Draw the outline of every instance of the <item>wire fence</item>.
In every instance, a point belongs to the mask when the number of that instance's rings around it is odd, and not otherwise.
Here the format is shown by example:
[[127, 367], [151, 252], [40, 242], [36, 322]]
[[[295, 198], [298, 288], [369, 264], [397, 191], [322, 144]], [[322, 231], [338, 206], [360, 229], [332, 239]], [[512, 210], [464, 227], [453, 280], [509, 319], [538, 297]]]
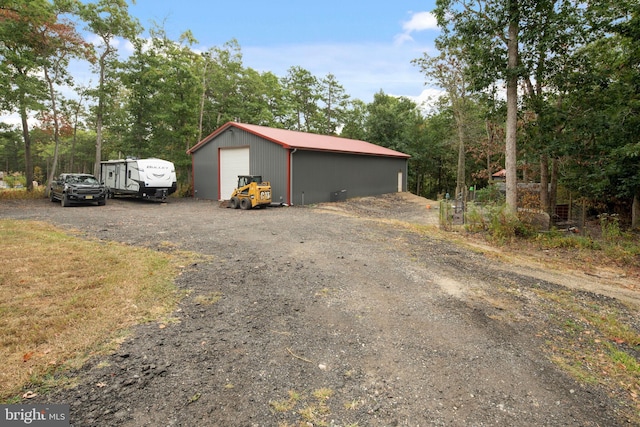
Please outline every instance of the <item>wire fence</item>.
[[[590, 234], [589, 230], [595, 227], [599, 227], [598, 216], [594, 212], [594, 207], [584, 198], [575, 198], [563, 196], [551, 215], [540, 208], [539, 192], [534, 188], [519, 188], [518, 215], [520, 219], [532, 225], [540, 231], [547, 231], [553, 228], [558, 230], [584, 234]], [[463, 226], [468, 229], [478, 231], [488, 226], [492, 215], [497, 215], [501, 202], [487, 201], [477, 197], [473, 190], [460, 195], [455, 199], [440, 199], [440, 227], [446, 229], [451, 229], [457, 226]]]

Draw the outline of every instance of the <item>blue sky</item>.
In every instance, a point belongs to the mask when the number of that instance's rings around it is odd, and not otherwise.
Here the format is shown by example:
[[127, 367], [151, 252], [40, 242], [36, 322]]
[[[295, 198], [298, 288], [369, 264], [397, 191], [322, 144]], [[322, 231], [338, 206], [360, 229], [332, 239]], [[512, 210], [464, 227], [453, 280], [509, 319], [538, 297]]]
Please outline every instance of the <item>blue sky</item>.
[[[369, 103], [380, 89], [389, 95], [409, 97], [429, 110], [429, 103], [441, 93], [439, 89], [425, 85], [425, 78], [411, 61], [426, 52], [434, 55], [434, 41], [439, 32], [430, 13], [435, 8], [435, 0], [371, 0], [366, 2], [358, 0], [324, 0], [318, 1], [264, 0], [225, 1], [213, 0], [137, 0], [135, 4], [130, 4], [129, 13], [140, 21], [145, 30], [157, 23], [164, 28], [170, 38], [176, 41], [184, 31], [190, 30], [199, 43], [193, 48], [203, 52], [214, 46], [222, 47], [226, 41], [237, 39], [243, 55], [243, 65], [262, 72], [270, 71], [280, 77], [284, 77], [291, 66], [300, 66], [320, 78], [332, 73], [351, 97]], [[88, 64], [73, 61], [70, 70], [77, 85], [94, 86], [98, 76], [91, 73]], [[21, 122], [16, 114], [0, 117], [0, 121], [16, 125]], [[121, 56], [131, 52], [126, 43], [120, 43]], [[73, 97], [75, 92], [67, 88], [61, 88], [63, 95]]]
[[130, 14], [138, 19], [145, 29], [151, 28], [154, 22], [160, 24], [175, 41], [185, 30], [190, 30], [199, 43], [194, 47], [203, 51], [213, 46], [220, 46], [232, 39], [236, 39], [241, 47], [244, 66], [284, 76], [291, 66], [300, 66], [320, 78], [332, 72], [351, 97], [371, 102], [375, 93], [381, 90], [390, 95], [407, 96], [418, 101], [438, 91], [426, 87], [424, 77], [410, 61], [421, 56], [423, 52], [434, 53], [433, 43], [439, 32], [429, 12], [435, 7], [435, 0], [420, 1], [406, 0], [374, 0], [370, 1], [346, 0], [297, 1], [277, 0], [214, 1], [198, 0], [137, 0], [135, 5], [130, 5]]

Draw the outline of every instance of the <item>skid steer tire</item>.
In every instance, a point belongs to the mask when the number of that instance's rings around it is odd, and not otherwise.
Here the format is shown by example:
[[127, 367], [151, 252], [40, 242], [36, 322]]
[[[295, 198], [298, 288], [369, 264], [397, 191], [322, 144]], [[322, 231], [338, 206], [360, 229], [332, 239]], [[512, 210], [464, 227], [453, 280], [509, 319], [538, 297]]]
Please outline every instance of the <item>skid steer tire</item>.
[[244, 198], [240, 200], [240, 208], [244, 210], [248, 210], [252, 208], [251, 202], [248, 198]]
[[232, 209], [237, 209], [241, 206], [239, 206], [239, 202], [238, 198], [234, 197], [232, 197], [229, 203], [229, 207]]

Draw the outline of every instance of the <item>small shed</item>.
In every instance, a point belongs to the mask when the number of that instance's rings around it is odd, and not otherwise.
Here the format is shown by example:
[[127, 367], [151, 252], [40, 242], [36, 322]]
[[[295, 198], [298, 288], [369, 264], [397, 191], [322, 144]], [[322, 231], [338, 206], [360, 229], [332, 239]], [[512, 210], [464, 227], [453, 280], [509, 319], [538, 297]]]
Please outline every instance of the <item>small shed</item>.
[[228, 122], [187, 151], [192, 157], [192, 169], [195, 198], [227, 201], [236, 185], [238, 175], [260, 175], [272, 184], [272, 202], [300, 205], [406, 191], [409, 155], [364, 141], [233, 122]]
[[504, 182], [506, 179], [506, 169], [501, 169], [500, 171], [496, 171], [498, 172], [492, 174], [492, 181], [496, 182]]

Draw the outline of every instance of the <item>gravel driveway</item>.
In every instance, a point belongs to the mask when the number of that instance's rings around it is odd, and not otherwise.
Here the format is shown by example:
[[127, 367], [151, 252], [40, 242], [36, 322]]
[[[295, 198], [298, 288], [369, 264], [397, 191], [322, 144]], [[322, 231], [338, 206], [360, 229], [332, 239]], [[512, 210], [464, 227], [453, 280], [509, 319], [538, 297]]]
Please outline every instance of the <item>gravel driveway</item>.
[[[112, 199], [104, 207], [82, 206], [67, 208], [43, 200], [0, 203], [0, 218], [44, 220], [63, 228], [80, 230], [89, 237], [160, 249], [174, 247], [210, 255], [210, 260], [189, 267], [176, 279], [179, 287], [190, 291], [174, 315], [179, 320], [160, 327], [157, 322], [138, 326], [115, 354], [93, 358], [82, 370], [72, 373], [79, 384], [74, 389], [54, 391], [40, 401], [70, 404], [73, 426], [565, 426], [623, 426], [614, 401], [598, 388], [578, 384], [549, 361], [539, 332], [545, 327], [544, 315], [532, 309], [530, 287], [557, 288], [555, 284], [437, 238], [406, 225], [435, 223], [437, 212], [425, 208], [425, 200], [405, 195], [392, 195], [350, 203], [244, 211], [221, 208], [214, 202], [179, 198], [164, 204]], [[210, 305], [198, 303], [198, 295], [221, 295], [220, 301]]]

